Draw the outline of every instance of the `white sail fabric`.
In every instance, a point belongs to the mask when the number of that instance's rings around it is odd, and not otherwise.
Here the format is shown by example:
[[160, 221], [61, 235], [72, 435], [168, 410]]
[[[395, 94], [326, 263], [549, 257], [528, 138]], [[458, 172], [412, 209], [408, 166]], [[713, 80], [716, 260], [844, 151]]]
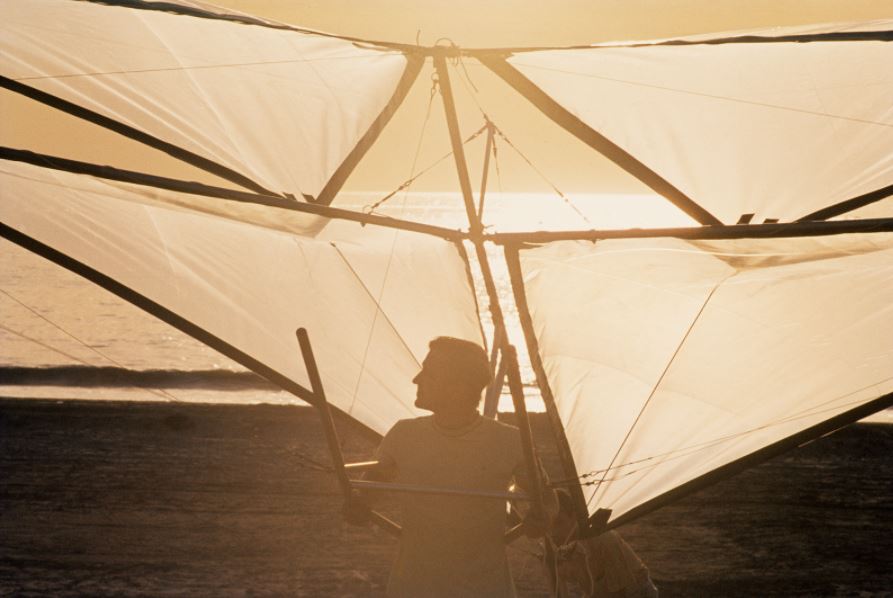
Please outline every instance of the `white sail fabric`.
[[[692, 242], [670, 239], [554, 243], [520, 251], [526, 290], [541, 354], [577, 467], [590, 511], [611, 508], [613, 520], [771, 444], [893, 391], [893, 234], [875, 233], [816, 238]], [[430, 236], [95, 178], [0, 160], [0, 222], [88, 266], [155, 302], [277, 374], [308, 389], [310, 384], [293, 332], [308, 328], [329, 401], [379, 433], [415, 412], [412, 380], [433, 336], [448, 335], [483, 342], [468, 266], [455, 244]], [[622, 45], [516, 53], [507, 61], [570, 112], [621, 147], [723, 221], [734, 224], [742, 213], [787, 221], [893, 183], [893, 42], [853, 41], [759, 42], [697, 45]], [[387, 106], [407, 68], [407, 56], [321, 35], [154, 10], [66, 0], [12, 0], [0, 3], [2, 75], [118, 121], [236, 171], [274, 191], [317, 196]], [[770, 36], [893, 29], [893, 22], [747, 33]], [[859, 216], [890, 216], [890, 199], [858, 209]], [[204, 5], [171, 2], [182, 9]]]
[[526, 292], [544, 366], [582, 482], [591, 513], [598, 508], [613, 509], [613, 519], [687, 482], [793, 434], [893, 391], [893, 234], [879, 233], [810, 238], [686, 242], [675, 238], [553, 243], [520, 252]]
[[164, 204], [163, 198], [180, 203], [187, 195], [118, 183], [3, 160], [0, 164], [0, 222], [83, 263], [133, 289], [306, 388], [311, 388], [294, 333], [299, 326], [308, 329], [329, 402], [382, 434], [398, 419], [415, 415], [413, 379], [433, 337], [443, 334], [483, 342], [476, 307], [465, 263], [455, 244], [431, 236], [342, 221], [332, 222], [314, 238]]
[[386, 106], [408, 62], [403, 54], [359, 47], [348, 41], [304, 33], [165, 12], [66, 0], [11, 0], [0, 3], [2, 75], [109, 117], [230, 168], [273, 191], [316, 196]]
[[[507, 61], [575, 116], [637, 158], [723, 222], [733, 224], [744, 214], [756, 214], [754, 223], [769, 218], [790, 221], [837, 203], [893, 184], [893, 42], [851, 41], [736, 43], [713, 45], [649, 45], [638, 47], [611, 46], [518, 53]], [[849, 30], [891, 31], [893, 20], [854, 27], [838, 26], [794, 28], [746, 32], [769, 37]], [[712, 38], [736, 36], [715, 33]]]

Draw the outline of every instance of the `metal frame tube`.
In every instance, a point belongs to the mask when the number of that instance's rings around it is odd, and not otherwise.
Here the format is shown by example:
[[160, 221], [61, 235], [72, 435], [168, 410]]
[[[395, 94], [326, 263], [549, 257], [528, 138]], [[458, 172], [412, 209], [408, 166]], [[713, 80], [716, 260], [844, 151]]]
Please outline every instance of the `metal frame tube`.
[[[564, 472], [567, 478], [576, 479], [578, 475], [573, 457], [539, 353], [538, 345], [523, 285], [523, 281], [517, 247], [505, 247], [505, 254], [510, 276], [511, 285], [515, 300], [530, 359], [545, 406]], [[582, 533], [588, 529], [589, 525], [586, 503], [581, 487], [577, 485], [570, 488], [571, 497], [574, 505], [578, 529]]]
[[[504, 318], [484, 245], [483, 226], [479, 215], [475, 209], [465, 157], [445, 55], [434, 55], [434, 62], [443, 99], [444, 108], [461, 189], [470, 228], [470, 238], [475, 248], [490, 303], [490, 308], [496, 330], [493, 339], [500, 338], [502, 342], [501, 352], [504, 360], [508, 357], [507, 367], [510, 387], [514, 387], [513, 396], [516, 412], [525, 424], [519, 427], [526, 465], [533, 485], [540, 478], [531, 431], [529, 426], [515, 351], [508, 343]], [[536, 506], [543, 514], [541, 488], [532, 489]], [[514, 379], [510, 359], [514, 355]], [[494, 380], [491, 384], [501, 384], [502, 380]]]
[[534, 500], [529, 494], [518, 492], [494, 492], [456, 488], [447, 488], [386, 482], [379, 482], [368, 480], [349, 480], [350, 487], [360, 490], [434, 495], [468, 497], [485, 499], [512, 500], [520, 500], [525, 501]]
[[[310, 382], [316, 406], [320, 415], [333, 464], [333, 469], [345, 500], [345, 504], [349, 504], [353, 500], [352, 481], [348, 478], [341, 448], [330, 407], [326, 399], [317, 364], [313, 355], [308, 333], [305, 328], [297, 328], [296, 334]], [[371, 520], [392, 535], [399, 536], [401, 532], [401, 527], [377, 511], [370, 510]]]
[[728, 240], [754, 238], [789, 238], [854, 233], [866, 233], [893, 232], [893, 217], [872, 219], [829, 221], [808, 221], [798, 222], [685, 227], [667, 228], [611, 230], [551, 231], [515, 233], [497, 233], [484, 235], [485, 239], [495, 243], [504, 245], [537, 244], [559, 241], [594, 241], [612, 239], [637, 239], [667, 237], [691, 240]]
[[14, 148], [0, 147], [0, 159], [26, 163], [41, 167], [78, 174], [84, 174], [101, 178], [205, 197], [275, 208], [332, 218], [432, 235], [448, 240], [457, 241], [468, 237], [463, 231], [373, 214], [369, 214], [272, 195], [254, 193], [213, 186], [192, 181], [187, 181], [83, 162]]
[[477, 257], [480, 264], [485, 285], [495, 326], [504, 328], [503, 316], [488, 260], [483, 242], [483, 226], [476, 213], [464, 149], [460, 132], [451, 85], [445, 58], [441, 56], [434, 56], [434, 62], [443, 99], [443, 103], [459, 182], [470, 230], [470, 239], [474, 245]]
[[499, 337], [507, 339], [504, 317], [484, 244], [482, 223], [476, 210], [465, 156], [445, 54], [434, 55], [434, 63], [443, 100], [444, 109], [459, 182], [470, 230], [469, 237], [475, 248], [489, 302], [489, 306], [494, 326], [494, 340]]

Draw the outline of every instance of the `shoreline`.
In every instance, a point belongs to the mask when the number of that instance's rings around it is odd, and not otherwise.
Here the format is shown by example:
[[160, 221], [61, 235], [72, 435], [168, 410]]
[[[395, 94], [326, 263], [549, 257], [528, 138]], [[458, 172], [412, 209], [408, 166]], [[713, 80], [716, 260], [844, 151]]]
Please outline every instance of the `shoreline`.
[[[382, 596], [395, 542], [377, 529], [349, 527], [340, 520], [340, 496], [334, 476], [321, 469], [328, 459], [321, 426], [312, 408], [300, 406], [91, 401], [0, 397], [0, 594], [107, 595], [219, 595]], [[893, 452], [893, 427], [860, 422], [650, 514], [619, 530], [650, 567], [663, 596], [890, 596], [893, 578], [888, 562], [893, 546], [888, 531], [893, 520]], [[520, 596], [547, 596], [544, 578], [534, 555], [538, 545], [525, 539], [508, 550]], [[347, 459], [366, 460], [374, 449], [375, 438], [339, 421], [339, 430]], [[541, 415], [532, 415], [537, 444], [547, 468], [555, 468], [555, 452]]]

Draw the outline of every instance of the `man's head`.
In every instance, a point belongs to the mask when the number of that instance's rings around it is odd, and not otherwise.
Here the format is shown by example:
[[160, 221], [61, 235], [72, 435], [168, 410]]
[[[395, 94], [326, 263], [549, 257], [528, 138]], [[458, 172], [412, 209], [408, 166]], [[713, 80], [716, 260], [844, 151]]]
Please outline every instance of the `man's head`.
[[429, 352], [422, 365], [422, 369], [413, 381], [417, 386], [417, 398], [415, 404], [419, 408], [435, 411], [445, 408], [450, 409], [476, 408], [480, 401], [482, 389], [490, 382], [490, 369], [488, 357], [483, 348], [472, 342], [450, 337], [438, 337], [429, 343]]

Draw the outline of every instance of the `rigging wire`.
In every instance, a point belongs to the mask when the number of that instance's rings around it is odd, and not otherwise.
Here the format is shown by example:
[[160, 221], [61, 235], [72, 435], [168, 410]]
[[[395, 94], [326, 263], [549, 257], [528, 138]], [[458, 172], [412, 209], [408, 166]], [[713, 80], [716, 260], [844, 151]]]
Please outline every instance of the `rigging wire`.
[[[542, 172], [507, 136], [495, 123], [482, 106], [478, 99], [479, 92], [470, 76], [462, 58], [458, 56], [454, 61], [461, 67], [463, 76], [458, 77], [463, 84], [468, 94], [486, 122], [492, 127], [494, 132], [503, 139], [534, 172], [591, 228], [592, 223], [587, 217], [573, 202], [568, 196], [559, 189], [557, 185]], [[500, 192], [502, 192], [501, 179], [497, 160], [497, 174], [499, 181]], [[493, 153], [495, 158], [496, 154], [494, 135], [494, 146]]]
[[78, 362], [83, 365], [92, 366], [92, 365], [77, 357], [64, 351], [14, 329], [10, 328], [0, 322], [0, 328], [27, 341], [32, 342], [44, 348]]
[[494, 134], [493, 138], [492, 149], [492, 153], [494, 162], [495, 170], [497, 177], [497, 186], [501, 195], [503, 193], [503, 189], [501, 176], [501, 172], [497, 148], [497, 138]]
[[[604, 470], [599, 470], [583, 474], [579, 478], [553, 481], [549, 486], [553, 488], [577, 486], [583, 487], [597, 486], [603, 482], [614, 482], [644, 471], [658, 467], [670, 461], [690, 456], [713, 446], [734, 438], [743, 436], [775, 426], [791, 422], [848, 406], [862, 404], [864, 400], [857, 400], [820, 411], [816, 411], [793, 417], [785, 418], [742, 432], [689, 447], [646, 458]], [[668, 457], [656, 463], [652, 463], [643, 467], [608, 478], [586, 481], [578, 481], [593, 477], [604, 472], [618, 469], [622, 467], [654, 460], [664, 456]], [[679, 454], [672, 454], [688, 449], [693, 449]]]
[[[496, 146], [496, 138], [495, 131], [496, 127], [489, 115], [483, 108], [478, 99], [479, 91], [477, 87], [474, 83], [466, 67], [466, 64], [461, 55], [457, 55], [453, 60], [454, 66], [458, 65], [462, 70], [462, 75], [458, 79], [466, 89], [466, 92], [476, 106], [485, 122], [487, 128], [488, 138], [491, 148], [491, 153], [494, 159], [497, 175], [499, 192], [502, 193], [502, 188], [501, 175], [499, 168]], [[479, 205], [478, 218], [480, 221], [483, 217], [483, 208], [484, 196], [478, 197]], [[481, 175], [486, 177], [486, 172]], [[486, 225], [482, 228], [489, 228]]]
[[[0, 288], [0, 292], [36, 316], [78, 343], [85, 348], [118, 367], [124, 369], [128, 369], [124, 365], [97, 349], [91, 346], [55, 322], [51, 320], [4, 289]], [[78, 357], [74, 356], [31, 337], [0, 324], [1, 328], [37, 344], [76, 361], [81, 364], [92, 367], [94, 365]], [[144, 390], [173, 402], [183, 402], [165, 389], [146, 388], [131, 386], [130, 388]]]
[[[772, 426], [786, 423], [807, 417], [811, 417], [831, 411], [836, 411], [842, 408], [863, 404], [865, 400], [857, 400], [816, 411], [807, 409], [793, 416], [775, 421], [760, 427], [761, 430]], [[824, 404], [832, 403], [846, 397], [854, 394], [860, 391], [883, 383], [893, 379], [893, 376], [885, 379], [857, 390], [826, 401]], [[678, 458], [688, 456], [684, 454], [644, 467], [639, 470], [652, 469], [667, 461]], [[617, 477], [619, 479], [637, 472], [629, 472], [627, 474]], [[616, 498], [622, 497], [630, 490], [628, 489]], [[695, 453], [703, 449], [697, 449], [688, 454]], [[594, 482], [586, 485], [596, 485]]]
[[[0, 323], [0, 328], [19, 337], [79, 363], [88, 367], [95, 367], [94, 365], [80, 358], [23, 333]], [[130, 385], [126, 386], [135, 390], [143, 390], [162, 397], [173, 402], [183, 402], [163, 389], [157, 389]], [[87, 345], [84, 345], [87, 349], [93, 349]]]
[[[553, 481], [552, 486], [595, 485], [594, 481], [578, 485], [578, 481], [593, 478], [601, 474], [644, 463], [665, 457], [670, 457], [653, 466], [659, 465], [668, 460], [677, 458], [678, 453], [684, 453], [678, 456], [688, 456], [730, 440], [734, 440], [769, 428], [853, 405], [862, 404], [862, 400], [850, 402], [825, 409], [815, 410], [815, 408], [835, 402], [847, 396], [890, 380], [889, 378], [838, 397], [835, 397], [826, 402], [752, 428], [691, 445], [685, 446], [639, 459], [620, 464], [604, 469], [595, 470], [582, 474], [576, 478], [568, 478]], [[607, 481], [613, 481], [620, 478], [615, 478]]]
[[[41, 319], [45, 321], [83, 346], [119, 367], [126, 369], [120, 364], [95, 348], [90, 346], [54, 322], [44, 316], [3, 289], [0, 289], [0, 293], [2, 293]], [[56, 353], [64, 356], [85, 366], [92, 367], [94, 365], [79, 357], [66, 352], [0, 323], [0, 329], [4, 330]], [[311, 457], [304, 451], [293, 449], [292, 456], [298, 460], [297, 465], [304, 468], [329, 473], [333, 471], [332, 467], [324, 464]], [[184, 402], [165, 390], [145, 387], [129, 386], [136, 390], [144, 390], [167, 399], [173, 402], [181, 403]]]
[[[398, 331], [389, 317], [383, 313], [381, 306], [381, 296], [385, 292], [387, 280], [394, 257], [398, 235], [394, 234], [392, 241], [388, 260], [383, 277], [383, 281], [378, 296], [373, 295], [337, 245], [332, 242], [332, 246], [373, 301], [377, 307], [374, 313], [360, 368], [360, 373], [357, 379], [348, 413], [352, 411], [356, 401], [371, 346], [376, 324], [380, 313], [384, 315], [387, 322], [417, 364], [418, 360], [408, 346], [404, 338]], [[364, 212], [370, 213], [403, 190], [407, 190], [414, 180], [437, 165], [443, 158], [421, 173], [416, 174], [417, 163], [419, 158], [426, 131], [430, 118], [434, 99], [440, 83], [434, 73], [431, 78], [431, 86], [425, 115], [419, 136], [410, 170], [410, 177], [394, 191], [370, 206], [364, 207]], [[408, 197], [408, 190], [403, 196], [403, 203], [404, 209]]]
[[[97, 355], [123, 369], [127, 369], [118, 362], [97, 349], [89, 345], [56, 323], [46, 317], [5, 290], [0, 288], [0, 293], [2, 293], [36, 316]], [[92, 364], [80, 358], [23, 333], [10, 328], [0, 322], [0, 328], [20, 337], [86, 366], [92, 367]], [[311, 457], [304, 451], [294, 449], [293, 456], [298, 459], [298, 466], [328, 473], [334, 471], [331, 467], [320, 462]], [[130, 386], [130, 388], [137, 390], [144, 390], [165, 398], [173, 402], [180, 403], [184, 402], [164, 389]]]
[[[450, 151], [440, 157], [428, 166], [409, 179], [405, 181], [397, 188], [373, 204], [365, 206], [362, 211], [367, 214], [373, 214], [375, 209], [391, 199], [402, 191], [406, 190], [417, 180], [432, 170], [454, 154]], [[463, 141], [463, 145], [468, 144], [486, 131], [487, 126], [486, 124], [473, 133]]]
[[[610, 465], [607, 469], [595, 470], [582, 474], [576, 478], [569, 478], [553, 481], [549, 486], [555, 488], [577, 486], [581, 487], [596, 486], [596, 491], [602, 483], [618, 481], [638, 473], [658, 467], [669, 461], [690, 456], [719, 444], [776, 426], [825, 413], [864, 403], [864, 399], [836, 405], [825, 409], [816, 410], [817, 407], [821, 407], [893, 379], [891, 377], [837, 397], [834, 397], [823, 403], [766, 423], [762, 425], [743, 431], [636, 460], [617, 465]], [[608, 478], [607, 473], [623, 468], [648, 462], [660, 459], [660, 461]], [[590, 503], [595, 496], [595, 491], [586, 503]], [[623, 447], [622, 443], [615, 456], [619, 454]], [[590, 479], [602, 474], [601, 478], [597, 480]], [[632, 432], [631, 428], [624, 443]], [[644, 405], [636, 422], [644, 410]]]
[[459, 65], [462, 70], [462, 76], [458, 77], [459, 80], [465, 88], [468, 95], [472, 100], [484, 119], [489, 122], [491, 119], [480, 103], [478, 98], [480, 93], [477, 87], [471, 78], [464, 61], [460, 55], [453, 60], [454, 66]]
[[[654, 396], [661, 383], [675, 361], [675, 360], [702, 315], [709, 304], [713, 296], [723, 283], [734, 274], [734, 272], [729, 274], [721, 280], [717, 282], [705, 299], [702, 305], [666, 365], [660, 376], [654, 385], [648, 397], [642, 406], [620, 445], [609, 463], [608, 468], [612, 466], [624, 448], [632, 433]], [[602, 482], [606, 481], [606, 472], [599, 481], [593, 484], [597, 490]], [[587, 502], [587, 507], [591, 502], [596, 495], [594, 491]]]
[[416, 174], [417, 162], [419, 158], [427, 127], [430, 120], [432, 110], [433, 102], [437, 92], [438, 82], [435, 75], [432, 75], [432, 81], [425, 114], [416, 147], [410, 171], [410, 177], [400, 185], [393, 191], [371, 205], [363, 208], [364, 212], [369, 214], [374, 213], [375, 209], [386, 202], [401, 191], [407, 189], [419, 177], [433, 168], [442, 161], [451, 155], [451, 153], [431, 165], [420, 173]]
[[502, 138], [507, 144], [511, 148], [536, 172], [546, 184], [550, 186], [555, 193], [584, 221], [591, 227], [592, 223], [588, 218], [572, 201], [568, 196], [564, 193], [539, 169], [533, 163], [518, 147], [513, 144], [503, 131], [494, 125], [496, 134]]
[[[383, 315], [388, 325], [403, 345], [415, 363], [421, 368], [421, 365], [406, 341], [397, 328], [381, 307], [381, 297], [386, 289], [388, 276], [393, 259], [398, 235], [394, 233], [390, 253], [383, 277], [379, 295], [375, 296], [365, 283], [340, 249], [334, 242], [330, 243], [355, 278], [376, 305], [360, 367], [360, 372], [353, 393], [350, 406], [346, 413], [351, 413], [356, 402], [359, 389], [366, 368], [366, 364], [379, 315]], [[407, 405], [400, 403], [411, 416], [413, 412]]]

